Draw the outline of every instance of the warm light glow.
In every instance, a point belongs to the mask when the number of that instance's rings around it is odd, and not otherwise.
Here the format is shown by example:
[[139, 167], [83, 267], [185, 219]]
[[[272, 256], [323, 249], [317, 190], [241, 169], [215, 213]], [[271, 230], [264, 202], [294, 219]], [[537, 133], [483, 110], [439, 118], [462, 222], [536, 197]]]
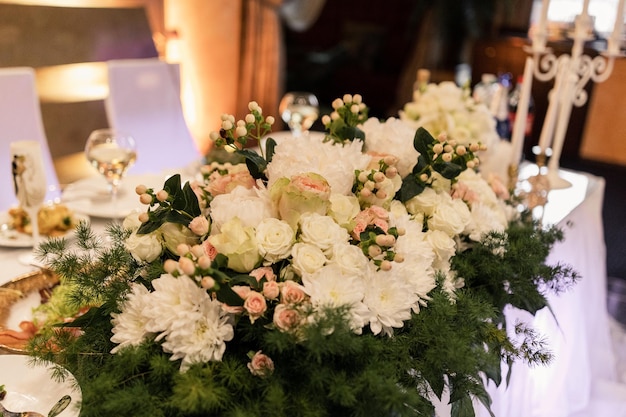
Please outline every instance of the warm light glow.
[[102, 100], [108, 95], [108, 80], [106, 63], [102, 62], [95, 63], [84, 63], [61, 65], [46, 67], [40, 67], [35, 70], [38, 90], [41, 102], [72, 102]]
[[98, 8], [117, 7], [115, 8], [130, 7], [137, 7], [144, 6], [147, 0], [0, 0], [0, 3], [5, 3], [25, 5], [42, 6], [65, 7], [81, 7], [85, 8], [89, 7]]

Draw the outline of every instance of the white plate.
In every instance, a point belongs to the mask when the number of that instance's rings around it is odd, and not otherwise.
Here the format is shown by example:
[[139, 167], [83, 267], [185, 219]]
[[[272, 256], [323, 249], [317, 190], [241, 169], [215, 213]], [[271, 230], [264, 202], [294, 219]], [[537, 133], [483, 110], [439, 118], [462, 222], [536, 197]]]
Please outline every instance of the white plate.
[[68, 407], [59, 416], [66, 417], [78, 416], [80, 410], [78, 405], [83, 397], [74, 377], [68, 372], [67, 377], [62, 381], [58, 381], [53, 377], [51, 366], [35, 365], [31, 364], [32, 358], [26, 355], [0, 355], [0, 385], [4, 385], [7, 392], [6, 396], [1, 403], [7, 410], [15, 412], [33, 411], [47, 416], [51, 408], [65, 395], [70, 395], [72, 400]]
[[139, 202], [139, 197], [134, 191], [137, 185], [143, 184], [150, 188], [157, 190], [161, 189], [167, 177], [163, 175], [148, 174], [144, 175], [128, 176], [121, 181], [116, 204], [111, 201], [108, 185], [103, 177], [99, 176], [89, 177], [70, 184], [63, 192], [62, 202], [75, 211], [94, 217], [111, 219], [116, 218], [124, 218], [135, 210], [143, 211], [147, 208]]
[[[33, 247], [33, 240], [32, 235], [9, 229], [8, 230], [0, 229], [0, 247], [25, 248]], [[0, 225], [4, 225], [8, 223], [10, 219], [8, 212], [0, 212]], [[85, 215], [77, 213], [73, 213], [77, 224], [81, 221], [89, 221], [89, 217]], [[72, 228], [63, 235], [56, 237], [63, 237], [73, 232]], [[46, 236], [41, 236], [42, 241], [46, 239]]]

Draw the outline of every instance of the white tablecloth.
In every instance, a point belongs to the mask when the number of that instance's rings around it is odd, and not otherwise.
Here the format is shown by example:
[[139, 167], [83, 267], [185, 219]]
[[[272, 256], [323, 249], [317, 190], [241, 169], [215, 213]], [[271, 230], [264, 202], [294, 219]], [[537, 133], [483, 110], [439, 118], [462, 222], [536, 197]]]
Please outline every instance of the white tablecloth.
[[[533, 318], [529, 313], [510, 308], [506, 313], [510, 323], [520, 320], [531, 323], [536, 330], [546, 337], [550, 349], [554, 354], [554, 359], [549, 366], [528, 367], [521, 363], [514, 364], [510, 386], [490, 387], [493, 403], [492, 410], [497, 417], [626, 417], [626, 384], [620, 381], [616, 371], [616, 358], [610, 335], [610, 317], [607, 312], [606, 295], [606, 250], [603, 231], [602, 211], [605, 183], [604, 178], [563, 170], [560, 175], [574, 184], [571, 188], [550, 191], [544, 219], [544, 223], [557, 224], [564, 230], [565, 240], [556, 244], [547, 260], [549, 264], [561, 263], [572, 266], [582, 277], [571, 290], [559, 295], [550, 295], [549, 300], [552, 310], [544, 309]], [[489, 415], [483, 408], [478, 414], [485, 417]]]

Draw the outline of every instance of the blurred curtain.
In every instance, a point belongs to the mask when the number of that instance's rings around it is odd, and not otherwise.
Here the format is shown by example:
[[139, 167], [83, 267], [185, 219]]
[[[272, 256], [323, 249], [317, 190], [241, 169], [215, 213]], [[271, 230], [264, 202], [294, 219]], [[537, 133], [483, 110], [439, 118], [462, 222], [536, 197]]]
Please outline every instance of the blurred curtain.
[[279, 9], [284, 0], [244, 0], [242, 4], [242, 29], [240, 53], [238, 92], [237, 97], [237, 112], [236, 117], [243, 117], [248, 111], [248, 101], [255, 100], [262, 107], [264, 114], [277, 116], [278, 110], [278, 104], [284, 89], [285, 58]]

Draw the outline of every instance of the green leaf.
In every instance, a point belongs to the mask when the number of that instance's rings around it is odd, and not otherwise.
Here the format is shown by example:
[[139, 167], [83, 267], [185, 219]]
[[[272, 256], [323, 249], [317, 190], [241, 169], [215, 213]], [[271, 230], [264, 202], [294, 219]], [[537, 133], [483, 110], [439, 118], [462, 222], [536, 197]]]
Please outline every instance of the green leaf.
[[457, 400], [451, 403], [451, 417], [475, 417], [475, 414], [472, 401], [470, 395], [464, 395]]
[[269, 164], [272, 160], [273, 156], [275, 152], [275, 148], [277, 144], [275, 140], [271, 137], [266, 140], [265, 146], [265, 150], [266, 160]]
[[190, 214], [191, 216], [196, 217], [200, 215], [201, 211], [198, 200], [197, 196], [191, 187], [188, 181], [184, 186], [182, 192], [183, 190], [183, 194], [185, 201], [185, 206], [184, 211]]
[[221, 302], [225, 303], [230, 306], [243, 306], [244, 301], [230, 286], [226, 285], [221, 285], [217, 293], [217, 299]]
[[150, 215], [150, 220], [147, 222], [142, 224], [137, 231], [137, 234], [147, 234], [152, 232], [159, 228], [167, 218], [170, 212], [165, 209], [159, 208], [159, 209], [152, 211]]
[[502, 376], [501, 361], [494, 361], [492, 362], [486, 362], [483, 367], [483, 370], [488, 379], [492, 380], [498, 387], [502, 381]]
[[441, 174], [445, 178], [450, 180], [455, 178], [462, 172], [462, 168], [460, 165], [450, 162], [438, 162], [433, 165], [433, 169]]
[[365, 139], [365, 135], [363, 131], [357, 127], [346, 125], [337, 130], [337, 135], [342, 139], [351, 141], [355, 139], [363, 140]]
[[251, 151], [247, 149], [236, 151], [242, 155], [246, 158], [246, 165], [252, 177], [256, 179], [265, 179], [265, 175], [264, 173], [267, 165], [267, 161], [260, 155], [255, 152]]
[[420, 193], [425, 189], [425, 185], [420, 181], [413, 175], [409, 175], [403, 179], [401, 187], [396, 196], [398, 200], [404, 203]]
[[428, 377], [428, 382], [431, 388], [437, 397], [437, 398], [441, 399], [445, 386], [445, 380], [442, 373], [442, 375], [437, 375], [437, 379], [429, 378]]
[[178, 193], [181, 189], [181, 178], [180, 174], [175, 174], [168, 178], [165, 182], [163, 188], [166, 191], [171, 195], [174, 194], [174, 195]]
[[419, 154], [417, 162], [412, 171], [414, 175], [415, 174], [419, 174], [423, 171], [428, 167], [429, 163], [428, 159], [423, 155]]
[[426, 156], [429, 154], [430, 146], [435, 142], [435, 138], [425, 129], [423, 127], [419, 127], [416, 132], [414, 138], [414, 148], [422, 155]]
[[475, 387], [475, 389], [474, 396], [483, 404], [488, 411], [490, 413], [491, 417], [495, 417], [495, 414], [493, 413], [491, 409], [492, 401], [490, 396], [488, 393], [485, 389], [483, 385], [479, 384]]

